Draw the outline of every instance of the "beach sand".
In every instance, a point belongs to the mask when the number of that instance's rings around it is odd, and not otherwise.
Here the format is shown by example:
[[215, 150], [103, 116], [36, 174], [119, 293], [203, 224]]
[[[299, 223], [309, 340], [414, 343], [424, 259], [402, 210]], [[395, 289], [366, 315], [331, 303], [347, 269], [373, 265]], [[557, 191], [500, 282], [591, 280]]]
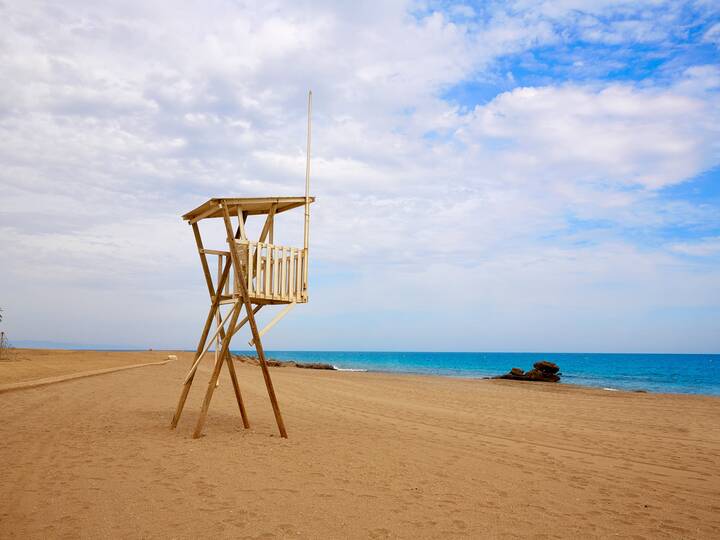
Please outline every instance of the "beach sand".
[[130, 352], [78, 351], [43, 349], [11, 349], [6, 354], [6, 360], [0, 362], [0, 385], [33, 381], [43, 378], [66, 376], [83, 372], [121, 367], [144, 363], [157, 362], [167, 359], [169, 352], [161, 351], [134, 351]]
[[[160, 538], [221, 537], [246, 538], [585, 538], [618, 536], [640, 538], [720, 538], [720, 398], [612, 392], [561, 385], [308, 370], [286, 367], [271, 370], [290, 438], [284, 441], [278, 435], [259, 367], [236, 364], [252, 427], [244, 431], [226, 369], [211, 406], [203, 438], [190, 438], [209, 376], [209, 362], [202, 366], [177, 430], [168, 429], [191, 354], [180, 353], [178, 361], [0, 394], [0, 463], [0, 538], [86, 537]], [[159, 361], [168, 353], [81, 353], [63, 353], [63, 362], [91, 369], [106, 368], [109, 358], [119, 365]], [[46, 353], [27, 351], [25, 361], [31, 363], [37, 354], [36, 378], [57, 375], [40, 366]], [[0, 362], [0, 377], [9, 364]]]

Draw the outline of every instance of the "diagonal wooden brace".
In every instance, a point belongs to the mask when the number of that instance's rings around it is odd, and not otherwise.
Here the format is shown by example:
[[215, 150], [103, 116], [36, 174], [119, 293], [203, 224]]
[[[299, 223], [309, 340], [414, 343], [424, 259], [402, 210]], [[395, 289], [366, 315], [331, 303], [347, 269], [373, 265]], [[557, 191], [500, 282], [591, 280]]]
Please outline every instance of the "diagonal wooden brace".
[[[289, 304], [268, 323], [259, 333], [259, 337], [262, 337], [264, 335], [276, 324], [285, 316], [289, 313], [292, 308], [297, 304], [293, 302]], [[249, 346], [254, 346], [254, 339], [248, 341]]]

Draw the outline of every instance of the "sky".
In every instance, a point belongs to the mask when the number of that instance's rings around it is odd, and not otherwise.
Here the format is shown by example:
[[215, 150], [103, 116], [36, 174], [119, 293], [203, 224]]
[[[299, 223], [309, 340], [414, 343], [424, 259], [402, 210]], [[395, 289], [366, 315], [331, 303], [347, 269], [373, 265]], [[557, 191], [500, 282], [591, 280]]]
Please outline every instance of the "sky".
[[[0, 327], [16, 345], [33, 342], [127, 348], [195, 348], [209, 302], [191, 230], [179, 216], [211, 197], [303, 195], [307, 90], [313, 90], [313, 133], [310, 302], [297, 307], [264, 338], [265, 349], [318, 350], [720, 352], [720, 4], [715, 1], [516, 0], [474, 3], [394, 1], [368, 2], [305, 1], [101, 2], [8, 1], [0, 3], [0, 303], [4, 317]], [[276, 242], [301, 246], [301, 210], [278, 217]], [[242, 349], [248, 337], [239, 334], [233, 348]]]

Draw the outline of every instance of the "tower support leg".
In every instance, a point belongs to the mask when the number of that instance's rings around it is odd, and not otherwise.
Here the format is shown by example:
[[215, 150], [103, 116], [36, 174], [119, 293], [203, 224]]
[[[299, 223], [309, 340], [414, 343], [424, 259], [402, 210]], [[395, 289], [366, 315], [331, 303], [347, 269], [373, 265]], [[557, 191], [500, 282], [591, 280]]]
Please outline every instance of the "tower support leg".
[[[195, 356], [194, 361], [198, 359], [203, 352], [212, 323], [219, 305], [219, 295], [211, 306], [201, 337], [199, 341]], [[183, 410], [187, 397], [193, 382], [196, 371], [193, 371], [184, 383], [176, 410], [171, 423], [172, 428], [176, 427]]]
[[[223, 214], [229, 247], [237, 280], [242, 298], [246, 311], [248, 320], [263, 376], [273, 410], [276, 421], [281, 437], [287, 438], [287, 433], [267, 365], [264, 352], [254, 314], [254, 311], [249, 296], [247, 288], [247, 278], [245, 270], [238, 252], [238, 245], [235, 240], [229, 213], [227, 206], [223, 203]], [[234, 329], [234, 322], [228, 327]]]
[[[220, 277], [217, 288], [217, 292], [213, 289], [210, 282], [211, 297], [213, 298], [198, 346], [196, 352], [193, 363], [202, 354], [214, 319], [220, 304], [220, 294], [230, 272], [230, 260], [228, 260]], [[195, 372], [193, 372], [191, 377], [186, 380], [183, 386], [177, 407], [171, 423], [171, 429], [176, 427], [182, 413], [186, 400], [194, 379]], [[201, 258], [205, 256], [202, 252]]]
[[[204, 424], [216, 384], [223, 362], [221, 361], [216, 363], [211, 376], [198, 420], [193, 434], [193, 438], [200, 438]], [[226, 357], [229, 353], [229, 348], [232, 337], [232, 333], [228, 332], [225, 336], [220, 354], [221, 359]], [[234, 328], [241, 310], [238, 305], [230, 319], [229, 328]]]

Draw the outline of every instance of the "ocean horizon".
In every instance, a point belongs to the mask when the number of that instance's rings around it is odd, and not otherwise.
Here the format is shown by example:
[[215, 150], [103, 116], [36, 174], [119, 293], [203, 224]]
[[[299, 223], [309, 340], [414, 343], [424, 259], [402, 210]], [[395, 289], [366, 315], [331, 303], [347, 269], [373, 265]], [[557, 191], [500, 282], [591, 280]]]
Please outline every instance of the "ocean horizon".
[[[369, 351], [285, 351], [267, 350], [266, 355], [270, 358], [283, 361], [320, 362], [331, 364], [340, 370], [349, 370], [445, 376], [464, 378], [484, 378], [506, 373], [515, 366], [528, 371], [536, 361], [545, 360], [556, 363], [560, 368], [562, 375], [561, 384], [571, 384], [616, 390], [693, 394], [720, 396], [720, 354], [611, 353], [485, 352], [391, 352]], [[232, 354], [255, 356], [254, 351], [236, 350]]]

